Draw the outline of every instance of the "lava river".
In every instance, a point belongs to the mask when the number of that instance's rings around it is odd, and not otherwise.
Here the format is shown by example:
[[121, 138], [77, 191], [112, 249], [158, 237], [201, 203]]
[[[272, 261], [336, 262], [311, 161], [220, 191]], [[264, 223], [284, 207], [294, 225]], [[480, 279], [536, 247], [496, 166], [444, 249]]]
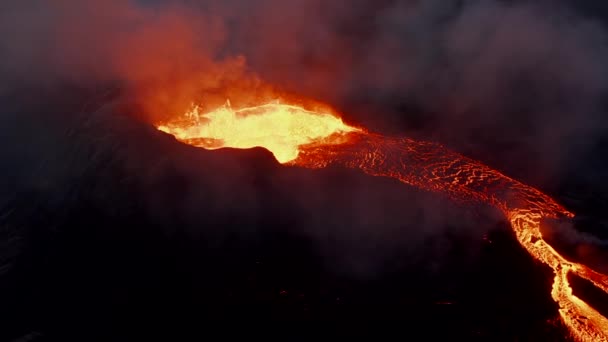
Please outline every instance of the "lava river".
[[246, 148], [258, 146], [268, 148], [283, 165], [315, 169], [335, 165], [357, 169], [373, 176], [391, 177], [411, 186], [444, 194], [457, 201], [479, 202], [491, 205], [499, 209], [509, 221], [519, 243], [536, 259], [546, 264], [553, 269], [555, 275], [551, 296], [559, 306], [561, 318], [578, 341], [608, 341], [608, 320], [597, 311], [573, 294], [567, 276], [571, 272], [590, 281], [608, 294], [608, 276], [597, 272], [584, 265], [567, 260], [543, 239], [540, 228], [543, 219], [569, 219], [575, 216], [548, 196], [481, 163], [451, 151], [436, 143], [419, 141], [406, 138], [386, 137], [347, 125], [330, 110], [312, 110], [297, 106], [274, 102], [233, 111], [228, 102], [224, 107], [208, 113], [200, 113], [199, 107], [194, 107], [189, 112], [170, 121], [157, 125], [159, 129], [173, 135], [179, 140], [189, 144], [209, 149], [225, 147]]

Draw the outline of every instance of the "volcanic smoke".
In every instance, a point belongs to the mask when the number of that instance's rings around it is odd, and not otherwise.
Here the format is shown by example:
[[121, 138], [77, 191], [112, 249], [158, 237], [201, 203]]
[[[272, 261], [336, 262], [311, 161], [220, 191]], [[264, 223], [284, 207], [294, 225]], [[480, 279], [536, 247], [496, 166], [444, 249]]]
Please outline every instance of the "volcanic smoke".
[[581, 341], [608, 341], [608, 320], [597, 311], [573, 294], [567, 276], [571, 272], [589, 281], [608, 294], [608, 276], [595, 271], [584, 265], [567, 260], [543, 239], [540, 228], [542, 219], [569, 219], [575, 216], [548, 196], [481, 163], [451, 151], [436, 143], [403, 138], [387, 137], [369, 132], [364, 129], [347, 125], [331, 110], [306, 109], [301, 106], [275, 101], [257, 106], [234, 110], [229, 103], [209, 113], [201, 113], [199, 107], [195, 106], [183, 115], [158, 125], [158, 129], [173, 135], [182, 142], [207, 149], [214, 149], [226, 147], [239, 148], [263, 147], [271, 151], [281, 164], [314, 169], [325, 167], [332, 164], [360, 170], [369, 175], [395, 178], [406, 184], [426, 190], [444, 194], [454, 200], [475, 203], [483, 202], [498, 208], [509, 221], [519, 243], [536, 259], [546, 264], [553, 269], [555, 275], [551, 296], [558, 305], [561, 318], [575, 337]]

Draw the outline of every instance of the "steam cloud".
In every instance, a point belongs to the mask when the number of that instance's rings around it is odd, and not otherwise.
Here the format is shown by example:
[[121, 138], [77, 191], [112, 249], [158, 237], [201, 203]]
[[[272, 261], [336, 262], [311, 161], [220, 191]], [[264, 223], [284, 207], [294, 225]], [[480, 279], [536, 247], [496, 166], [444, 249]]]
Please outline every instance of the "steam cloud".
[[[505, 165], [519, 165], [524, 176], [547, 183], [559, 175], [560, 165], [572, 161], [565, 157], [593, 144], [593, 137], [606, 130], [602, 98], [606, 91], [608, 70], [604, 62], [608, 54], [605, 31], [600, 23], [577, 14], [572, 8], [545, 3], [536, 4], [526, 1], [371, 1], [359, 0], [340, 5], [318, 0], [275, 1], [271, 0], [247, 1], [55, 1], [51, 3], [13, 0], [3, 2], [0, 16], [1, 86], [5, 88], [24, 82], [48, 84], [58, 80], [82, 83], [119, 81], [134, 93], [154, 120], [180, 111], [194, 99], [214, 105], [264, 87], [261, 78], [281, 87], [337, 105], [349, 113], [350, 119], [376, 129], [401, 133], [405, 130], [435, 135], [441, 140], [476, 153], [492, 155], [471, 146], [492, 145], [490, 149], [505, 148], [500, 158]], [[535, 168], [542, 168], [543, 177], [536, 176]]]
[[[480, 156], [538, 184], [553, 185], [573, 156], [594, 144], [607, 129], [603, 99], [608, 85], [608, 48], [604, 26], [569, 7], [523, 1], [489, 1], [403, 0], [331, 2], [322, 0], [184, 1], [61, 0], [49, 2], [30, 0], [11, 0], [0, 3], [0, 95], [20, 87], [53, 87], [58, 84], [118, 84], [151, 122], [182, 111], [195, 98], [212, 107], [228, 99], [246, 104], [254, 95], [271, 91], [272, 86], [332, 103], [348, 114], [346, 119], [379, 131], [436, 138], [474, 156]], [[499, 149], [500, 160], [491, 159]]]

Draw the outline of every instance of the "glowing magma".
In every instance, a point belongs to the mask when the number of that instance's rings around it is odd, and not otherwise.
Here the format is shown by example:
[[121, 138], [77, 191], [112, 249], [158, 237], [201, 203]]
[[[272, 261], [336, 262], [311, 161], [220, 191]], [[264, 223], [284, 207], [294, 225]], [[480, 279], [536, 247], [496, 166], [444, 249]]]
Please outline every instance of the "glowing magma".
[[411, 139], [386, 137], [344, 124], [341, 119], [329, 113], [312, 112], [297, 106], [274, 103], [234, 111], [228, 105], [204, 115], [200, 114], [196, 107], [184, 116], [157, 127], [189, 144], [212, 149], [223, 147], [247, 148], [257, 146], [266, 147], [283, 164], [308, 168], [322, 168], [331, 164], [358, 169], [370, 175], [395, 178], [406, 184], [430, 191], [442, 193], [455, 200], [490, 204], [502, 211], [510, 223], [520, 244], [536, 259], [550, 266], [555, 274], [551, 296], [559, 306], [559, 312], [565, 324], [579, 341], [608, 341], [608, 320], [582, 300], [573, 295], [567, 277], [568, 273], [572, 272], [590, 281], [608, 294], [608, 276], [597, 272], [582, 264], [571, 262], [564, 258], [543, 239], [540, 229], [542, 219], [569, 219], [575, 216], [548, 196], [533, 188], [506, 176], [478, 162], [451, 151], [436, 143], [415, 141]]
[[241, 148], [263, 147], [271, 151], [280, 164], [297, 159], [299, 146], [305, 145], [339, 132], [343, 133], [356, 131], [357, 129], [344, 124], [341, 119], [329, 113], [309, 111], [301, 107], [276, 102], [254, 107], [234, 110], [228, 101], [224, 106], [203, 115], [197, 105], [191, 108], [181, 120], [172, 121], [158, 127], [162, 131], [173, 134], [177, 139], [196, 146], [211, 149], [224, 147]]

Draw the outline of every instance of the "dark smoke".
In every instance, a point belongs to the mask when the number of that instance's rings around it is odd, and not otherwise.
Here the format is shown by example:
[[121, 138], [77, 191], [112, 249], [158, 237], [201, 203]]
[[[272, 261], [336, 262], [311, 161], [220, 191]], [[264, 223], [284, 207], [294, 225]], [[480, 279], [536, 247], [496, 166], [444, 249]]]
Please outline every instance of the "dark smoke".
[[[585, 18], [552, 3], [543, 5], [521, 2], [509, 3], [493, 1], [395, 1], [373, 6], [355, 5], [348, 9], [302, 1], [299, 9], [292, 2], [279, 6], [280, 19], [257, 22], [242, 34], [241, 42], [250, 48], [246, 54], [254, 70], [260, 70], [269, 79], [341, 105], [367, 126], [397, 134], [405, 132], [420, 133], [456, 146], [459, 150], [487, 158], [500, 149], [500, 161], [489, 160], [499, 166], [508, 165], [512, 171], [542, 185], [550, 184], [570, 160], [569, 156], [591, 146], [606, 130], [604, 97], [607, 84], [605, 59], [608, 55], [605, 30], [600, 22]], [[278, 37], [270, 33], [279, 29], [281, 33]], [[255, 53], [260, 45], [263, 53]]]
[[478, 156], [542, 186], [550, 186], [563, 175], [564, 166], [574, 162], [571, 156], [592, 147], [606, 131], [604, 96], [608, 71], [604, 62], [608, 56], [605, 29], [601, 21], [571, 7], [567, 2], [395, 0], [375, 1], [356, 0], [344, 5], [320, 0], [273, 1], [76, 1], [64, 0], [51, 3], [33, 0], [3, 2], [0, 13], [1, 88], [24, 83], [53, 84], [59, 80], [78, 83], [117, 82], [132, 93], [153, 121], [182, 110], [195, 99], [212, 106], [223, 103], [227, 96], [237, 100], [253, 90], [263, 94], [268, 83], [339, 106], [349, 119], [377, 130], [398, 134], [418, 134], [448, 143], [461, 151]]

